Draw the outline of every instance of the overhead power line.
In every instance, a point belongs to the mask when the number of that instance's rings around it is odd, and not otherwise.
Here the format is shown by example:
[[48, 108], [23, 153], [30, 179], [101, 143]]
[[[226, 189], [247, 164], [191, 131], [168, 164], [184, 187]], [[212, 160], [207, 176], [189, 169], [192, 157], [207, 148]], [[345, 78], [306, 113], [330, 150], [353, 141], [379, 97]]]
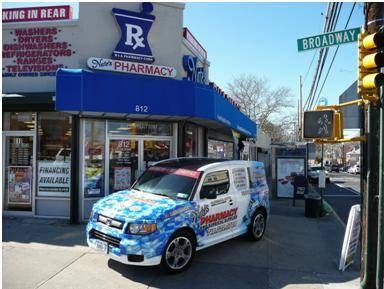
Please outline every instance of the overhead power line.
[[[329, 67], [324, 80], [323, 82], [320, 90], [316, 100], [315, 102], [316, 104], [320, 96], [324, 86], [326, 82], [331, 69], [340, 46], [338, 45], [336, 49]], [[344, 30], [347, 28], [352, 15], [356, 4], [356, 2], [355, 1], [352, 7], [347, 21], [345, 25]]]
[[[326, 59], [327, 55], [328, 48], [321, 48], [319, 54], [318, 62], [309, 94], [305, 103], [304, 108], [305, 109], [309, 107], [312, 105], [315, 94], [314, 95], [315, 87], [319, 84], [317, 84], [321, 76], [322, 68]], [[332, 2], [333, 3], [328, 3], [327, 9], [327, 13], [325, 19], [323, 33], [327, 33], [328, 32], [332, 29], [331, 24], [331, 22], [333, 27], [334, 20], [336, 16], [336, 9], [338, 5], [337, 4]]]
[[[320, 94], [318, 95], [316, 100], [315, 101], [318, 85], [319, 87], [321, 77], [325, 63], [325, 59], [321, 67], [319, 79], [317, 81], [315, 88], [313, 92], [311, 103], [309, 106], [309, 109], [312, 109], [316, 104], [319, 98]], [[337, 23], [337, 22], [339, 19], [341, 8], [343, 5], [343, 3], [340, 3], [340, 6], [336, 5], [335, 13], [337, 13], [337, 15], [332, 19], [331, 26], [331, 30], [329, 31], [335, 31]], [[327, 47], [325, 54], [328, 55], [329, 49], [329, 47]]]

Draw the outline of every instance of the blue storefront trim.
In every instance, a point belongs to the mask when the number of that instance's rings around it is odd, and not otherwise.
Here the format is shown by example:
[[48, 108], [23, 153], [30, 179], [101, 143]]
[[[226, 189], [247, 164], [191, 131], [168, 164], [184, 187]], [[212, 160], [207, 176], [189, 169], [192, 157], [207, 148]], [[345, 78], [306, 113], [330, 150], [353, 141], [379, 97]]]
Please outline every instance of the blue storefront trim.
[[[184, 80], [167, 79], [129, 74], [124, 74], [105, 72], [96, 72], [79, 69], [59, 69], [57, 73], [56, 86], [56, 111], [120, 113], [129, 114], [156, 115], [200, 118], [219, 122], [249, 137], [256, 137], [256, 124], [231, 104], [224, 97], [208, 86]], [[146, 111], [142, 111], [144, 106]]]

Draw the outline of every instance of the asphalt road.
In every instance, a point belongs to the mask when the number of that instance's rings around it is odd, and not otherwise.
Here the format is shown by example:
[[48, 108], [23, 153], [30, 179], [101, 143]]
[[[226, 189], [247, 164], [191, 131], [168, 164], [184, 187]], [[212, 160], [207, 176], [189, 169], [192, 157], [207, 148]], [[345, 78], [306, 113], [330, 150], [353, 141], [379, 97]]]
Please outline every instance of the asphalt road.
[[325, 200], [329, 203], [345, 225], [347, 224], [349, 212], [351, 207], [356, 204], [360, 204], [361, 197], [360, 190], [360, 175], [353, 175], [346, 173], [341, 172], [339, 173], [331, 173], [330, 178], [331, 182], [327, 184], [324, 192], [324, 196]]

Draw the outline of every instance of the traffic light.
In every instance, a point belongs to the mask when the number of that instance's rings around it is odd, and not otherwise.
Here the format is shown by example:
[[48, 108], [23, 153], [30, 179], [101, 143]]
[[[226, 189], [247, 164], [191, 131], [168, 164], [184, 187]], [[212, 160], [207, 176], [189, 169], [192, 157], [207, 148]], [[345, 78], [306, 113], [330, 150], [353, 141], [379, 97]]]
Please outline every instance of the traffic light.
[[358, 94], [364, 99], [369, 99], [377, 95], [377, 90], [380, 86], [384, 85], [384, 74], [380, 72], [380, 68], [384, 66], [384, 51], [382, 51], [384, 47], [384, 33], [381, 29], [380, 31], [372, 34], [368, 34], [365, 32], [360, 32], [358, 39]]
[[307, 111], [304, 112], [303, 138], [308, 139], [319, 139], [334, 140], [343, 139], [343, 116], [341, 111], [332, 109], [323, 110]]

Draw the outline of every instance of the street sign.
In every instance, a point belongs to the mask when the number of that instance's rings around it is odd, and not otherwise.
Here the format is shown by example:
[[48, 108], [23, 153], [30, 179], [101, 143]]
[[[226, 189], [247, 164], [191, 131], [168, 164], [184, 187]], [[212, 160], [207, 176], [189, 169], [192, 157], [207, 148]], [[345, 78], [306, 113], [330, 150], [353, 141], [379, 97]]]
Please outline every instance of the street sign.
[[332, 32], [329, 33], [302, 38], [297, 40], [298, 48], [299, 52], [331, 46], [344, 44], [352, 42], [356, 42], [358, 39], [358, 35], [360, 32], [360, 28], [353, 28], [345, 30]]
[[326, 110], [322, 111], [304, 111], [304, 133], [303, 138], [310, 138], [327, 139], [333, 137], [333, 128], [334, 110]]

